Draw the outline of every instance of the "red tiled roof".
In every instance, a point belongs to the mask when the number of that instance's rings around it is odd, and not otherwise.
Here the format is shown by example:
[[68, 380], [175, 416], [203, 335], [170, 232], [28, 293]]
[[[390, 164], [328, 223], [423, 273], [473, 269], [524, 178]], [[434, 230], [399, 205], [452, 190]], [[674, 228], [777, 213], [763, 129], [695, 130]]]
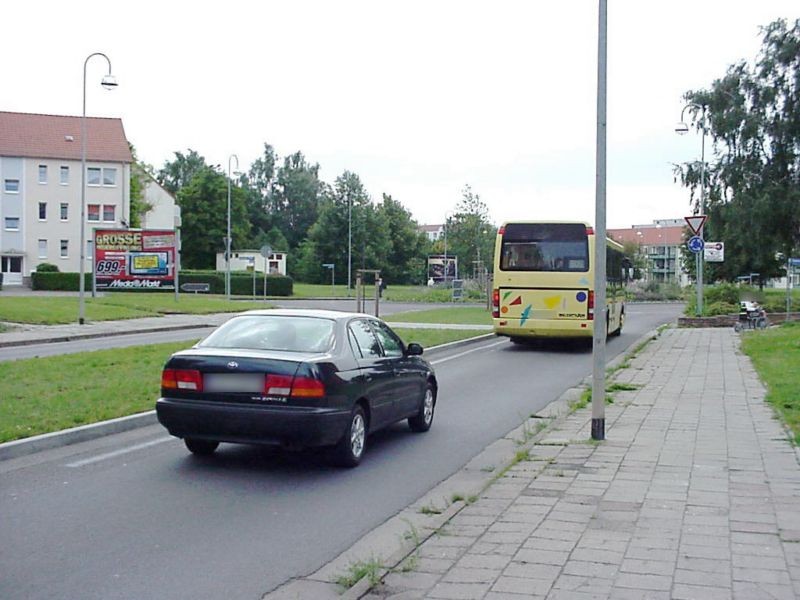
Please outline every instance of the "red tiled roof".
[[607, 236], [621, 243], [631, 241], [641, 245], [649, 246], [666, 245], [679, 246], [683, 241], [684, 230], [688, 228], [681, 226], [671, 226], [667, 227], [648, 227], [621, 229], [607, 229]]
[[[74, 160], [81, 160], [81, 117], [7, 112], [0, 111], [0, 156], [38, 158], [52, 158]], [[132, 163], [132, 157], [120, 118], [108, 118], [86, 117], [87, 143], [86, 156], [88, 160]], [[70, 135], [73, 141], [68, 141]]]

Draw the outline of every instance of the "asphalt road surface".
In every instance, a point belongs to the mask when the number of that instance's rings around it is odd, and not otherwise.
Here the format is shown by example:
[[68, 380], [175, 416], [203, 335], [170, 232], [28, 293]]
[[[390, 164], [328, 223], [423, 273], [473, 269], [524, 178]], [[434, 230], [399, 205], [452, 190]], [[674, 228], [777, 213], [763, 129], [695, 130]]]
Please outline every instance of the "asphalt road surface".
[[[313, 572], [464, 465], [483, 448], [519, 425], [523, 417], [542, 408], [591, 372], [591, 349], [567, 344], [520, 348], [501, 338], [431, 356], [441, 388], [433, 429], [425, 434], [412, 434], [403, 423], [370, 438], [362, 466], [352, 470], [335, 469], [316, 453], [289, 453], [224, 444], [212, 458], [190, 456], [180, 441], [170, 438], [158, 425], [0, 463], [0, 597], [8, 600], [25, 598], [140, 599], [144, 598], [254, 600], [292, 578]], [[608, 342], [609, 359], [662, 323], [674, 321], [682, 307], [678, 305], [631, 305], [623, 335]]]

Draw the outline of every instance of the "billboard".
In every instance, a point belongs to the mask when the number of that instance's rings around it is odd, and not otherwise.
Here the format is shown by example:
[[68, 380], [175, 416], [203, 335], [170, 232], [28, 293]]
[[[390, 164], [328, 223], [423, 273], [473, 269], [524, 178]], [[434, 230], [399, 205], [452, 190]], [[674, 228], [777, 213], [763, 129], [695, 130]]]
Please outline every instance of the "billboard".
[[173, 230], [94, 229], [94, 273], [97, 289], [174, 289], [175, 281], [176, 249], [176, 236]]
[[446, 275], [449, 282], [458, 276], [457, 263], [457, 257], [450, 255], [446, 257], [443, 255], [432, 255], [428, 257], [428, 278], [436, 282], [444, 281], [445, 277], [445, 263], [447, 266]]

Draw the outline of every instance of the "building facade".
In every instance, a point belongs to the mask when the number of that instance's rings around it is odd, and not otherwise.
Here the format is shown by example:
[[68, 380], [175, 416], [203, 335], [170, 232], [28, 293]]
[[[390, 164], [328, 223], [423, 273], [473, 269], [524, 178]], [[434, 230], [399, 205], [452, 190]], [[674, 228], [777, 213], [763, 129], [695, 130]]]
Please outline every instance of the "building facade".
[[[81, 117], [0, 112], [0, 261], [4, 285], [22, 285], [42, 262], [54, 264], [63, 272], [78, 272], [80, 268], [81, 200]], [[91, 241], [94, 228], [128, 227], [130, 208], [130, 172], [132, 156], [120, 119], [87, 118], [85, 215], [84, 228], [86, 242], [87, 272], [91, 272]]]
[[644, 259], [644, 271], [641, 275], [645, 282], [652, 281], [662, 283], [676, 283], [682, 286], [688, 285], [689, 281], [682, 262], [681, 248], [684, 238], [684, 231], [687, 227], [684, 219], [655, 220], [652, 224], [635, 225], [628, 229], [607, 229], [607, 235], [620, 243], [633, 242], [639, 247], [640, 256]]

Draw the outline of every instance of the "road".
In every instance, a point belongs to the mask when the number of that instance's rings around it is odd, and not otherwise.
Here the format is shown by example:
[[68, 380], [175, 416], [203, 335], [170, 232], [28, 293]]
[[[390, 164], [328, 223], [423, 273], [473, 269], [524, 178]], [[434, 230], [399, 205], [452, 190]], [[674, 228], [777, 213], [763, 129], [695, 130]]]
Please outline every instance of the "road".
[[[440, 381], [441, 392], [433, 429], [425, 434], [411, 434], [403, 424], [371, 437], [362, 466], [351, 471], [332, 468], [318, 454], [278, 452], [224, 444], [213, 458], [191, 457], [181, 444], [156, 426], [0, 463], [0, 598], [140, 599], [144, 598], [254, 600], [295, 576], [311, 573], [464, 465], [483, 448], [516, 427], [526, 415], [539, 410], [591, 372], [590, 349], [558, 345], [533, 348], [515, 346], [504, 340], [492, 339], [477, 346], [457, 349], [431, 357]], [[682, 307], [676, 305], [631, 305], [624, 333], [608, 342], [609, 359], [661, 323], [674, 321]]]

